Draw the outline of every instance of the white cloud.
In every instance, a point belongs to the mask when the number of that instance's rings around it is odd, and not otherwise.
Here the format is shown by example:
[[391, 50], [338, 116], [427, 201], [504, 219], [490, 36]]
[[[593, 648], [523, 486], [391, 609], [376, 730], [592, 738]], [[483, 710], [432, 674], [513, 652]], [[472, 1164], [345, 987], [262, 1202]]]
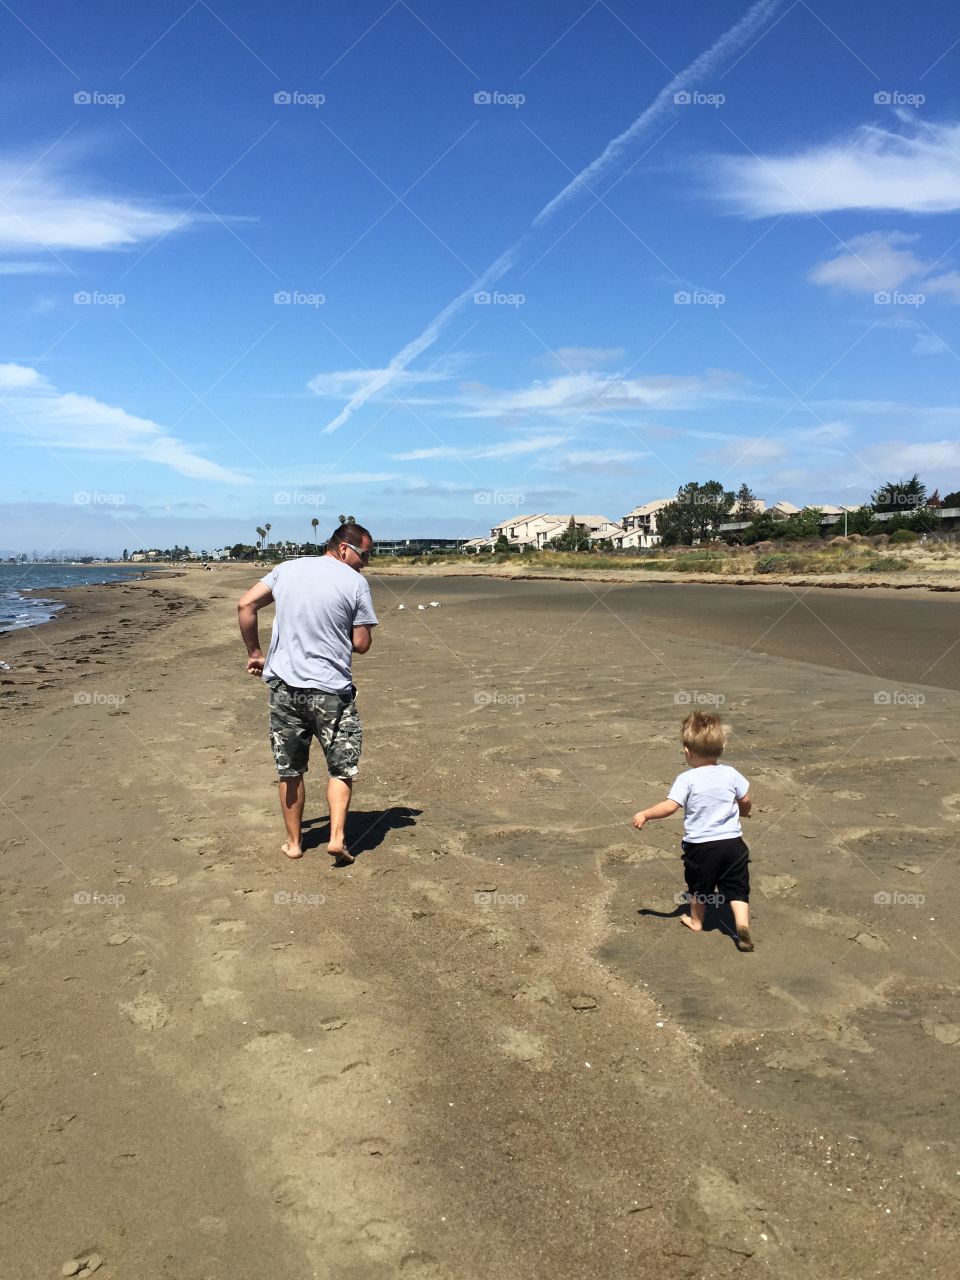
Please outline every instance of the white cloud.
[[960, 440], [954, 438], [924, 442], [910, 442], [899, 440], [892, 440], [865, 447], [857, 451], [858, 457], [884, 476], [920, 474], [930, 488], [939, 487], [943, 489], [942, 474], [947, 472], [954, 477], [960, 468]]
[[360, 369], [336, 371], [317, 374], [308, 381], [308, 389], [318, 396], [324, 398], [348, 400], [379, 385], [386, 386], [385, 377], [389, 374], [389, 384], [391, 388], [400, 388], [421, 383], [435, 383], [445, 381], [452, 375], [450, 362], [446, 362], [421, 373], [411, 371], [391, 372], [385, 369]]
[[953, 270], [938, 276], [922, 280], [920, 284], [921, 289], [924, 293], [943, 294], [953, 301], [960, 302], [960, 272]]
[[944, 339], [931, 331], [919, 331], [916, 336], [913, 348], [915, 354], [925, 356], [947, 354], [951, 349]]
[[853, 292], [873, 292], [895, 289], [906, 281], [921, 274], [930, 265], [905, 246], [916, 241], [919, 236], [895, 232], [871, 232], [851, 238], [832, 258], [814, 267], [808, 274], [810, 282]]
[[550, 449], [567, 442], [567, 436], [538, 436], [536, 437], [487, 445], [465, 446], [445, 445], [412, 450], [407, 452], [392, 455], [394, 459], [402, 461], [415, 461], [449, 459], [468, 460], [493, 460], [519, 457]]
[[569, 346], [560, 348], [549, 354], [551, 362], [569, 371], [581, 371], [599, 368], [616, 362], [624, 357], [626, 351], [620, 347], [611, 347], [607, 348]]
[[723, 198], [745, 217], [758, 218], [789, 214], [820, 214], [843, 210], [873, 210], [936, 213], [960, 210], [960, 123], [931, 125], [905, 118], [900, 133], [874, 126], [862, 126], [849, 137], [837, 138], [832, 142], [783, 155], [722, 156], [713, 165]]
[[15, 364], [0, 365], [0, 387], [8, 392], [0, 398], [0, 430], [25, 442], [54, 449], [73, 450], [133, 458], [169, 468], [184, 476], [218, 482], [247, 484], [247, 477], [201, 457], [190, 445], [168, 434], [163, 426], [91, 397], [70, 392], [61, 393], [32, 368]]
[[25, 260], [23, 261], [6, 261], [0, 262], [0, 275], [51, 274], [59, 272], [61, 268], [55, 263]]
[[155, 202], [94, 192], [86, 189], [75, 176], [36, 167], [9, 158], [0, 158], [0, 188], [4, 193], [0, 201], [0, 250], [34, 252], [43, 248], [56, 252], [68, 250], [110, 250], [125, 249], [168, 233], [210, 220], [211, 215], [178, 211]]
[[619, 375], [586, 371], [546, 380], [536, 380], [528, 386], [508, 391], [474, 387], [463, 397], [461, 415], [470, 418], [497, 418], [540, 415], [564, 418], [586, 419], [590, 416], [633, 410], [666, 410], [689, 409], [713, 400], [739, 398], [735, 381], [730, 375], [715, 373], [688, 376], [656, 375], [640, 378], [626, 378]]

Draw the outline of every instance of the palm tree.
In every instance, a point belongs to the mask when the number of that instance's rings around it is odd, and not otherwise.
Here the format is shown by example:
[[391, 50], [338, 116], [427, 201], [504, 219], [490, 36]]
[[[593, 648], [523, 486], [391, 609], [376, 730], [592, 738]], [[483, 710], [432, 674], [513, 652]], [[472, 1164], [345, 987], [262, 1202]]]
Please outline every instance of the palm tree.
[[314, 540], [314, 549], [316, 550], [317, 545], [316, 540], [316, 531], [319, 524], [319, 521], [317, 517], [313, 517], [310, 522], [313, 530]]
[[258, 544], [257, 542], [258, 552], [261, 548], [262, 542], [266, 535], [266, 529], [259, 526], [256, 527], [256, 532], [258, 536]]
[[271, 523], [265, 523], [264, 530], [265, 536], [268, 535], [272, 527]]
[[349, 515], [339, 514], [339, 525], [356, 523], [356, 517], [353, 515]]

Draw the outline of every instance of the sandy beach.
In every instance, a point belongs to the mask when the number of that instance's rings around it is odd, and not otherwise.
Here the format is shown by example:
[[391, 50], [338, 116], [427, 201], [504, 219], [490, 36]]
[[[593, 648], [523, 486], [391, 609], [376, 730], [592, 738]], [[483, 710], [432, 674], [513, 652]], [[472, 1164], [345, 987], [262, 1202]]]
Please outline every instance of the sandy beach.
[[[334, 870], [325, 855], [320, 760], [308, 776], [306, 858], [284, 860], [262, 685], [246, 677], [234, 601], [259, 575], [253, 566], [60, 592], [68, 607], [49, 625], [0, 636], [2, 739], [0, 978], [3, 1260], [28, 1275], [57, 1276], [66, 1261], [100, 1254], [98, 1276], [193, 1280], [467, 1280], [494, 1277], [888, 1277], [955, 1277], [960, 1183], [960, 968], [955, 911], [960, 802], [960, 647], [956, 595], [904, 590], [369, 575], [381, 622], [371, 654], [354, 663], [367, 744], [347, 835], [358, 862]], [[678, 721], [695, 705], [719, 708], [734, 728], [728, 759], [752, 780], [754, 955], [739, 954], [719, 917], [700, 938], [678, 925], [679, 821], [630, 828], [632, 812], [661, 798], [681, 766]]]

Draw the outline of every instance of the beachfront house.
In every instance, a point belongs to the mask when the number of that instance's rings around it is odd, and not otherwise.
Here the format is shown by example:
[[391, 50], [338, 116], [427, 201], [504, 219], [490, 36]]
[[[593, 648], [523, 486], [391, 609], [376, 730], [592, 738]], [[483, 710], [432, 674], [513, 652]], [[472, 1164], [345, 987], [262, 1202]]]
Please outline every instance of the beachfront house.
[[613, 544], [621, 550], [645, 548], [659, 545], [661, 539], [657, 527], [657, 515], [662, 508], [669, 504], [674, 499], [660, 499], [651, 501], [636, 507], [622, 518], [620, 533], [612, 536]]
[[[491, 538], [495, 540], [503, 534], [511, 545], [519, 548], [542, 549], [562, 534], [569, 525], [571, 515], [538, 513], [531, 515], [514, 516], [491, 527]], [[599, 530], [608, 530], [601, 536], [611, 538], [616, 524], [603, 516], [575, 514], [572, 517], [576, 524], [585, 526], [592, 536]]]
[[493, 551], [496, 540], [492, 537], [478, 537], [467, 540], [463, 544], [462, 549], [465, 554], [475, 554], [488, 553]]

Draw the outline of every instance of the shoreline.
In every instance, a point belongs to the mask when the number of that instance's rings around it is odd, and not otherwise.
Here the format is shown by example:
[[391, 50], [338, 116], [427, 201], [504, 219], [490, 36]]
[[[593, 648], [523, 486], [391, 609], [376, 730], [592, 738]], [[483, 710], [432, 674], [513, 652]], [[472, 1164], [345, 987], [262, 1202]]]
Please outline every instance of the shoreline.
[[878, 573], [873, 575], [833, 574], [760, 574], [756, 575], [662, 572], [643, 570], [612, 572], [596, 569], [514, 569], [511, 565], [479, 567], [475, 569], [452, 565], [394, 566], [377, 567], [374, 560], [366, 574], [372, 577], [449, 577], [592, 582], [635, 584], [651, 583], [666, 584], [696, 583], [702, 585], [812, 587], [827, 589], [873, 590], [884, 589], [899, 591], [914, 589], [938, 593], [960, 592], [960, 574], [951, 572], [950, 581], [927, 581], [920, 576]]

